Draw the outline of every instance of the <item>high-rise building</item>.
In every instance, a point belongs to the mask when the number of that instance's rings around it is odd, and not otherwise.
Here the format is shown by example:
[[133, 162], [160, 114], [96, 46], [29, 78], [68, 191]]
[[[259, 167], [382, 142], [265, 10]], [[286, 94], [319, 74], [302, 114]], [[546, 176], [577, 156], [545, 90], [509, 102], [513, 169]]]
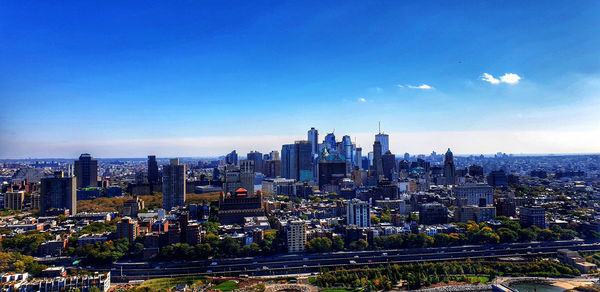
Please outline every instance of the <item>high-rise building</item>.
[[334, 133], [329, 133], [325, 136], [324, 143], [325, 145], [328, 150], [328, 151], [332, 151], [336, 150], [336, 142]]
[[306, 247], [306, 223], [300, 220], [288, 221], [287, 234], [287, 240], [288, 252], [292, 253], [295, 252], [301, 252], [305, 251]]
[[311, 144], [311, 153], [312, 157], [314, 157], [319, 154], [318, 143], [318, 130], [313, 127], [311, 127], [307, 134], [308, 134], [308, 140]]
[[371, 220], [371, 216], [370, 205], [368, 202], [361, 201], [357, 199], [353, 199], [348, 202], [346, 211], [347, 219], [347, 225], [355, 225], [359, 227], [363, 227], [365, 228], [370, 227]]
[[251, 151], [251, 152], [247, 154], [247, 159], [253, 161], [254, 170], [255, 172], [264, 173], [264, 166], [263, 157], [262, 153], [255, 151]]
[[158, 166], [155, 155], [150, 155], [149, 154], [147, 163], [148, 171], [148, 182], [151, 184], [155, 184], [160, 182], [158, 172]]
[[265, 177], [273, 178], [282, 176], [281, 175], [282, 160], [268, 160], [264, 162], [264, 173]]
[[279, 151], [278, 151], [275, 150], [270, 152], [270, 160], [280, 160], [280, 155]]
[[362, 164], [362, 149], [361, 147], [357, 147], [355, 150], [354, 165], [360, 169], [363, 169]]
[[373, 145], [373, 163], [372, 168], [374, 176], [377, 180], [383, 175], [382, 154], [382, 145], [380, 141], [376, 140]]
[[242, 160], [240, 163], [240, 177], [241, 187], [246, 189], [249, 195], [250, 194], [254, 194], [254, 188], [255, 168], [254, 161], [252, 160]]
[[346, 161], [347, 173], [350, 174], [353, 169], [353, 158], [354, 146], [352, 143], [350, 136], [346, 135], [344, 135], [342, 139], [342, 150], [341, 152], [343, 156], [344, 156]]
[[387, 153], [385, 152], [389, 151], [389, 136], [386, 134], [380, 133], [375, 136], [375, 140], [380, 142], [381, 144], [382, 149], [382, 153]]
[[323, 186], [328, 185], [338, 185], [342, 179], [346, 177], [346, 161], [341, 158], [339, 154], [333, 153], [329, 153], [325, 148], [319, 159], [318, 166], [319, 170], [318, 173], [318, 184], [320, 189], [323, 189]]
[[303, 182], [313, 181], [314, 177], [313, 160], [311, 152], [311, 143], [308, 141], [297, 141], [293, 144], [283, 145], [281, 158], [282, 162], [282, 177], [293, 179]]
[[180, 164], [179, 159], [175, 158], [170, 160], [170, 164], [166, 165], [163, 165], [163, 180], [162, 184], [163, 192], [163, 208], [166, 210], [170, 210], [174, 207], [185, 205], [186, 195], [186, 175], [185, 164]]
[[76, 177], [65, 177], [62, 171], [54, 172], [54, 177], [46, 178], [41, 178], [40, 193], [40, 213], [43, 217], [50, 209], [67, 209], [71, 215], [76, 214]]
[[451, 152], [449, 148], [448, 149], [445, 155], [443, 174], [444, 174], [444, 179], [445, 185], [456, 185], [456, 170], [452, 152]]
[[232, 152], [226, 155], [225, 160], [226, 164], [230, 164], [237, 165], [238, 163], [238, 155], [236, 151], [237, 150], [233, 150]]
[[98, 162], [89, 154], [85, 153], [80, 155], [79, 159], [74, 162], [74, 168], [77, 186], [77, 188], [96, 187], [98, 186]]
[[393, 179], [393, 175], [396, 171], [396, 164], [395, 155], [393, 154], [389, 151], [388, 151], [383, 155], [382, 156], [382, 168], [383, 174], [388, 180], [392, 181]]
[[19, 191], [15, 192], [8, 192], [4, 194], [4, 207], [5, 209], [18, 210], [22, 210], [24, 201], [24, 192], [22, 191]]

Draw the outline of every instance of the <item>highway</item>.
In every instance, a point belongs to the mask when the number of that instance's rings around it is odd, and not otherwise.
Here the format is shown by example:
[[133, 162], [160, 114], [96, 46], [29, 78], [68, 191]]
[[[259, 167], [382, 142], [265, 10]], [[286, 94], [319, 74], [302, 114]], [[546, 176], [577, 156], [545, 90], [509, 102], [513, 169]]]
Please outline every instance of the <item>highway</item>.
[[581, 241], [573, 240], [571, 241], [538, 242], [490, 245], [458, 246], [454, 247], [365, 251], [354, 251], [314, 254], [288, 254], [266, 257], [255, 257], [220, 259], [211, 259], [203, 261], [171, 262], [117, 262], [111, 268], [111, 275], [114, 282], [122, 282], [160, 277], [169, 277], [187, 275], [236, 276], [244, 275], [253, 276], [282, 275], [319, 272], [323, 268], [334, 269], [341, 266], [348, 268], [353, 267], [378, 266], [383, 264], [461, 260], [469, 258], [474, 259], [487, 259], [494, 260], [500, 257], [508, 257], [519, 256], [523, 257], [546, 256], [553, 256], [558, 249], [569, 249], [579, 251], [600, 251], [600, 243], [585, 243]]

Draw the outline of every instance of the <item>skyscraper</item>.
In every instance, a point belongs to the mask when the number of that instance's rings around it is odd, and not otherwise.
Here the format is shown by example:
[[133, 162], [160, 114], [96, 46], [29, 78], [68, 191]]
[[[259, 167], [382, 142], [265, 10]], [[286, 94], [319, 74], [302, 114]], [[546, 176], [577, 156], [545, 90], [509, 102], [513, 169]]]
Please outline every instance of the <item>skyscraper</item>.
[[163, 208], [166, 210], [170, 210], [174, 207], [185, 205], [186, 195], [186, 175], [185, 164], [180, 164], [178, 159], [176, 158], [170, 160], [170, 164], [166, 165], [163, 165], [163, 180], [162, 184], [163, 190]]
[[383, 175], [389, 180], [393, 180], [393, 174], [396, 170], [396, 168], [395, 155], [393, 154], [389, 151], [388, 151], [383, 155], [382, 156], [382, 167]]
[[308, 140], [311, 144], [312, 149], [311, 153], [312, 157], [314, 157], [319, 154], [318, 145], [318, 129], [317, 131], [314, 127], [310, 127], [312, 128], [308, 131]]
[[240, 177], [241, 187], [247, 190], [248, 194], [252, 195], [253, 193], [254, 195], [254, 183], [255, 171], [254, 169], [255, 165], [253, 160], [242, 160], [240, 163]]
[[445, 185], [455, 185], [456, 183], [456, 171], [453, 157], [453, 153], [451, 152], [449, 148], [448, 149], [445, 155], [444, 166], [444, 177]]
[[378, 178], [383, 175], [382, 154], [382, 145], [380, 141], [376, 140], [373, 145], [373, 172], [376, 179], [380, 179]]
[[238, 163], [238, 155], [236, 151], [237, 150], [233, 150], [232, 152], [226, 155], [225, 160], [226, 164], [232, 164], [237, 165]]
[[282, 177], [287, 178], [294, 179], [305, 182], [310, 181], [314, 179], [313, 160], [311, 152], [312, 152], [311, 143], [308, 141], [297, 141], [293, 144], [282, 145], [282, 150], [281, 156], [282, 164]]
[[247, 159], [253, 161], [254, 169], [255, 172], [264, 173], [263, 167], [264, 165], [263, 157], [262, 153], [255, 151], [251, 151], [251, 152], [247, 154]]
[[158, 167], [155, 155], [149, 155], [147, 164], [148, 170], [148, 181], [150, 184], [154, 184], [159, 183], [158, 171]]
[[76, 214], [76, 177], [65, 177], [63, 171], [58, 171], [54, 173], [54, 177], [46, 178], [41, 178], [40, 193], [40, 212], [42, 216], [46, 215], [47, 211], [54, 209], [68, 209], [70, 214]]
[[325, 145], [328, 150], [329, 151], [336, 150], [336, 142], [334, 133], [329, 133], [325, 136], [324, 143]]
[[354, 165], [358, 167], [360, 169], [362, 169], [362, 149], [361, 147], [357, 147], [355, 150]]
[[98, 177], [98, 162], [89, 154], [85, 153], [80, 155], [79, 160], [74, 161], [74, 168], [77, 186], [77, 188], [94, 187], [98, 187], [97, 175]]
[[347, 163], [347, 172], [349, 175], [353, 169], [353, 144], [352, 144], [350, 136], [346, 135], [344, 135], [342, 139], [342, 155], [344, 156]]
[[389, 137], [388, 135], [383, 133], [381, 131], [375, 136], [375, 140], [380, 142], [381, 144], [382, 149], [382, 153], [387, 153], [385, 152], [389, 151]]

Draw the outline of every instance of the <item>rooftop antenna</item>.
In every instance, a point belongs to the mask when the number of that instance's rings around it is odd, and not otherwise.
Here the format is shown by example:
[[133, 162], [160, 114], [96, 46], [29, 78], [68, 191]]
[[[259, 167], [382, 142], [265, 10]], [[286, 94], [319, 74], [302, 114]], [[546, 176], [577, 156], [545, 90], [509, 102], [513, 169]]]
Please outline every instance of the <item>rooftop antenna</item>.
[[381, 124], [379, 120], [379, 133], [380, 135], [381, 133], [381, 125], [380, 124]]

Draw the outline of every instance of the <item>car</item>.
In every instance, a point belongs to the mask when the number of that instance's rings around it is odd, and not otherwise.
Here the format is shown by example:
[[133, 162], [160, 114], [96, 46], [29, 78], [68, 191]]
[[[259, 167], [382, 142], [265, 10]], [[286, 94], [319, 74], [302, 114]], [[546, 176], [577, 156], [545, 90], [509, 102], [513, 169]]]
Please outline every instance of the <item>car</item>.
[[354, 258], [359, 258], [359, 256], [357, 255], [355, 255]]
[[211, 266], [216, 266], [217, 264], [217, 262], [213, 262], [212, 261]]
[[257, 264], [257, 261], [253, 261], [255, 262], [252, 262], [252, 264]]
[[268, 267], [267, 266], [263, 266], [262, 269], [264, 270], [268, 270]]
[[382, 253], [382, 256], [388, 256], [388, 253]]
[[305, 258], [302, 259], [305, 261], [307, 261], [309, 259], [305, 257]]
[[372, 259], [371, 261], [369, 258], [368, 263], [372, 263]]
[[205, 272], [209, 273], [212, 273], [212, 270], [208, 270]]
[[352, 264], [356, 264], [356, 261], [352, 260], [350, 260], [349, 263]]

